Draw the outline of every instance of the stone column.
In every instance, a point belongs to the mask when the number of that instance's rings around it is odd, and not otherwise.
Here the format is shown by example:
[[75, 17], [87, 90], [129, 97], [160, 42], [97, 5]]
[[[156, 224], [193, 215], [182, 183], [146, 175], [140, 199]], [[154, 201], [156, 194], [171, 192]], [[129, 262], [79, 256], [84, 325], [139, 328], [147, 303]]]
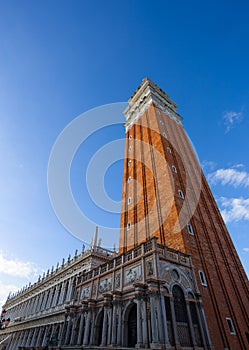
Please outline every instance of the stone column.
[[90, 326], [91, 322], [91, 308], [88, 309], [86, 324], [85, 328], [83, 341], [83, 345], [88, 345], [89, 339]]
[[41, 306], [41, 310], [44, 310], [46, 306], [48, 295], [48, 290], [45, 291], [45, 292], [43, 301]]
[[64, 281], [63, 280], [62, 285], [59, 298], [59, 305], [63, 304], [65, 291], [66, 281]]
[[23, 333], [23, 337], [21, 342], [21, 346], [25, 346], [26, 344], [27, 331], [28, 332], [26, 329]]
[[70, 345], [75, 345], [74, 339], [75, 337], [76, 328], [78, 316], [78, 314], [74, 313], [72, 316], [72, 330], [70, 340]]
[[45, 326], [45, 330], [42, 342], [42, 346], [46, 346], [47, 344], [48, 338], [47, 340], [48, 330], [48, 326]]
[[155, 301], [155, 291], [150, 291], [150, 300], [151, 314], [151, 318], [152, 336], [152, 343], [158, 343], [158, 332], [156, 316]]
[[17, 341], [15, 345], [17, 346], [21, 346], [22, 340], [22, 332], [20, 331]]
[[9, 350], [11, 350], [18, 349], [19, 343], [18, 345], [20, 337], [20, 332], [17, 332], [12, 339], [11, 343], [10, 344]]
[[29, 334], [29, 330], [28, 329], [25, 333], [24, 342], [24, 346], [27, 346], [27, 343]]
[[147, 348], [148, 344], [148, 333], [147, 318], [146, 301], [146, 297], [145, 294], [141, 302], [142, 316], [142, 323], [143, 343]]
[[49, 289], [48, 301], [47, 302], [46, 308], [50, 308], [51, 306], [52, 299], [54, 290], [54, 287], [53, 287]]
[[55, 288], [55, 291], [53, 299], [51, 305], [51, 307], [55, 307], [57, 304], [59, 289], [59, 284], [57, 284]]
[[111, 340], [112, 345], [116, 345], [117, 341], [117, 302], [115, 299], [113, 302], [113, 312], [112, 317], [113, 321], [112, 326], [112, 342]]
[[120, 301], [119, 300], [118, 316], [118, 324], [117, 337], [117, 341], [118, 345], [122, 345], [122, 302]]
[[137, 306], [137, 346], [140, 347], [142, 343], [142, 335], [141, 318], [141, 294], [137, 294], [136, 296]]
[[162, 311], [162, 317], [164, 332], [164, 341], [166, 345], [169, 344], [170, 344], [169, 339], [168, 331], [167, 318], [165, 303], [165, 301], [164, 297], [160, 292], [160, 299]]
[[199, 324], [200, 326], [202, 338], [204, 346], [209, 346], [211, 349], [212, 347], [211, 339], [210, 337], [206, 321], [205, 316], [205, 315], [201, 301], [198, 301], [196, 304], [196, 308], [198, 319]]
[[193, 324], [191, 315], [190, 310], [190, 308], [189, 301], [186, 301], [187, 314], [189, 327], [190, 329], [190, 333], [193, 347], [194, 345], [194, 348], [197, 344], [196, 343], [195, 337]]
[[70, 301], [71, 297], [71, 294], [73, 286], [73, 278], [71, 278], [69, 282], [67, 293], [66, 297], [66, 301]]
[[39, 331], [35, 344], [35, 346], [39, 347], [38, 346], [40, 345], [40, 341], [43, 329], [43, 327], [41, 327], [40, 326]]
[[45, 305], [45, 309], [46, 309], [50, 308], [51, 300], [53, 293], [53, 288], [50, 288], [48, 291], [47, 300]]
[[62, 334], [62, 333], [64, 322], [60, 323], [59, 322], [59, 327], [58, 331], [56, 335], [58, 340], [58, 344], [61, 338]]
[[33, 314], [35, 311], [36, 297], [33, 297], [27, 311], [28, 316], [29, 314]]
[[27, 341], [26, 342], [26, 346], [29, 346], [30, 345], [33, 333], [32, 334], [32, 329], [29, 329], [28, 334]]
[[38, 331], [38, 327], [36, 327], [33, 334], [30, 346], [35, 346], [35, 342], [37, 335]]
[[70, 314], [68, 318], [67, 326], [66, 331], [65, 341], [64, 343], [65, 345], [69, 345], [70, 337], [69, 339], [70, 334], [70, 330], [72, 322], [72, 315]]
[[24, 316], [25, 310], [26, 302], [24, 302], [21, 304], [20, 315], [20, 316]]
[[39, 309], [38, 310], [39, 312], [43, 310], [42, 309], [44, 303], [45, 295], [45, 291], [41, 292], [41, 297], [39, 303]]
[[107, 308], [108, 307], [104, 306], [104, 313], [103, 324], [102, 335], [101, 346], [106, 346], [107, 340]]
[[18, 349], [18, 348], [20, 344], [21, 336], [21, 332], [18, 332], [13, 344], [12, 345], [11, 343], [12, 347], [11, 349], [15, 350], [13, 349]]
[[16, 337], [14, 333], [8, 341], [8, 343], [6, 349], [6, 350], [10, 350], [12, 348], [12, 344], [13, 345], [15, 341], [15, 337]]
[[180, 346], [179, 338], [178, 335], [176, 319], [175, 314], [174, 301], [172, 297], [170, 299], [170, 304], [172, 320], [172, 325], [173, 333], [175, 341], [175, 345], [178, 346]]
[[63, 325], [61, 331], [61, 335], [60, 333], [58, 345], [59, 347], [63, 345], [64, 343], [64, 335], [66, 330], [67, 314], [65, 314]]
[[90, 338], [89, 345], [94, 345], [95, 328], [95, 321], [96, 311], [94, 310], [92, 310], [92, 325], [91, 329]]
[[32, 298], [28, 300], [26, 306], [25, 305], [24, 315], [27, 316], [30, 308], [33, 302], [33, 299]]
[[160, 343], [165, 343], [165, 333], [164, 328], [165, 330], [163, 319], [162, 311], [162, 307], [160, 298], [160, 294], [157, 293], [156, 298], [157, 309], [158, 321], [159, 337]]
[[38, 296], [38, 299], [37, 304], [35, 312], [39, 312], [40, 310], [42, 300], [43, 296], [43, 293], [39, 293], [41, 294], [38, 294], [37, 298]]
[[108, 330], [107, 345], [111, 345], [112, 331], [112, 311], [110, 307], [110, 306], [109, 304], [109, 309], [107, 313], [108, 319], [107, 317], [108, 321]]
[[38, 300], [38, 298], [39, 300], [38, 295], [36, 295], [35, 298], [34, 304], [32, 310], [30, 307], [29, 311], [29, 315], [30, 313], [31, 315], [35, 313], [36, 311]]
[[79, 333], [78, 331], [77, 345], [81, 345], [82, 343], [82, 337], [84, 322], [84, 313], [81, 313], [80, 318]]

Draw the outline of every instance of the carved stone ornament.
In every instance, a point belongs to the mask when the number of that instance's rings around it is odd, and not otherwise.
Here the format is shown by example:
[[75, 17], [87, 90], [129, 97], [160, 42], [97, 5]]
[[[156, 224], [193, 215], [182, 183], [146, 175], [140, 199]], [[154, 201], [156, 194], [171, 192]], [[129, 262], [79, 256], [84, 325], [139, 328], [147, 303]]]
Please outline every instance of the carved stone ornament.
[[137, 266], [136, 266], [126, 270], [125, 273], [125, 282], [126, 284], [131, 283], [138, 280], [141, 280], [141, 266], [139, 265]]
[[84, 299], [91, 297], [90, 296], [90, 287], [89, 286], [87, 287], [82, 290], [81, 298]]
[[107, 291], [111, 290], [112, 282], [112, 278], [110, 277], [111, 278], [107, 278], [101, 281], [99, 287], [99, 292], [102, 293], [106, 291]]
[[173, 269], [171, 273], [172, 275], [173, 280], [175, 281], [179, 281], [180, 279], [180, 277], [178, 271], [175, 269]]
[[120, 274], [117, 274], [115, 278], [115, 288], [119, 288], [120, 286]]
[[147, 261], [147, 274], [148, 276], [153, 275], [153, 265], [152, 260], [148, 260], [150, 261]]

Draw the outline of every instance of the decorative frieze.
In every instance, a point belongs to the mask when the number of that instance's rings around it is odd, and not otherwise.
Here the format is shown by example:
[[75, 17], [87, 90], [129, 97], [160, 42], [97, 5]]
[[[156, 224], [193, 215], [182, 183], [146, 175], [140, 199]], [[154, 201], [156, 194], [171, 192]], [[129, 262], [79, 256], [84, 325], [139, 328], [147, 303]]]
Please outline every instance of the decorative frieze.
[[125, 284], [128, 284], [133, 282], [138, 281], [142, 279], [141, 270], [141, 265], [137, 265], [126, 269], [124, 274], [125, 276]]

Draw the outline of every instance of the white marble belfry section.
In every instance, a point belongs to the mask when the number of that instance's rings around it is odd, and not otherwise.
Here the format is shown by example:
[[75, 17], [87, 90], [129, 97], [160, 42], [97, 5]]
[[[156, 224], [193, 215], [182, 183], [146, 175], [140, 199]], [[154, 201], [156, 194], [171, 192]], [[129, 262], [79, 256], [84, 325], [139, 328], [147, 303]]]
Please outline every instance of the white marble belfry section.
[[177, 112], [177, 105], [170, 99], [168, 95], [148, 78], [145, 78], [139, 87], [131, 97], [128, 102], [129, 104], [127, 108], [124, 112], [126, 119], [125, 127], [127, 132], [139, 119], [142, 116], [152, 103], [161, 110], [163, 111], [178, 123], [181, 123], [182, 118]]

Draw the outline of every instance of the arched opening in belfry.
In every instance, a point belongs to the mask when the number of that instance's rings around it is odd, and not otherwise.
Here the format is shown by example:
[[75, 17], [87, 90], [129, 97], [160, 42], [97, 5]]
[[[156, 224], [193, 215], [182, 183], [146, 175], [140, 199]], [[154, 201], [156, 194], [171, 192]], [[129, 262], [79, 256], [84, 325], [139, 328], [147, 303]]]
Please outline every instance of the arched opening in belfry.
[[99, 346], [100, 344], [101, 346], [102, 338], [103, 322], [104, 315], [104, 311], [102, 309], [101, 311], [98, 315], [96, 322], [95, 328], [96, 330], [95, 332], [96, 336], [95, 340], [95, 344]]
[[191, 347], [192, 345], [190, 334], [186, 304], [185, 298], [184, 294], [182, 290], [179, 286], [175, 285], [172, 292], [173, 296], [174, 305], [176, 322], [177, 330], [178, 335], [180, 344], [182, 346]]
[[137, 304], [134, 303], [130, 309], [128, 317], [128, 347], [135, 347], [135, 346], [137, 342]]

